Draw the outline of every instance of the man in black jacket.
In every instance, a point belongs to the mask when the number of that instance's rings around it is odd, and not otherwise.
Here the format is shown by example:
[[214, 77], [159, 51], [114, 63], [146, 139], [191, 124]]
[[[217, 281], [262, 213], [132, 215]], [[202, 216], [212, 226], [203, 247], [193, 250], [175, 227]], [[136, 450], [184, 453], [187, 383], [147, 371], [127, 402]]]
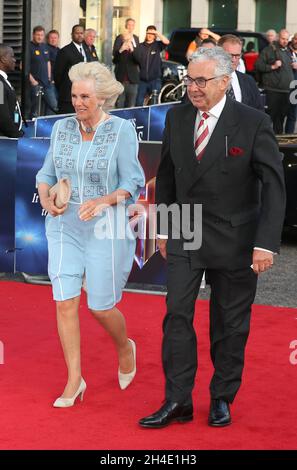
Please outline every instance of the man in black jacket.
[[149, 94], [154, 90], [160, 91], [161, 87], [161, 79], [162, 73], [160, 52], [161, 53], [169, 43], [169, 41], [166, 37], [156, 30], [155, 26], [152, 25], [147, 27], [145, 41], [139, 45], [139, 46], [133, 53], [140, 66], [140, 80], [136, 102], [136, 106], [142, 106], [146, 95]]
[[0, 136], [4, 136], [14, 138], [22, 137], [24, 133], [21, 129], [22, 125], [21, 113], [18, 101], [17, 100], [15, 91], [9, 81], [7, 74], [14, 71], [16, 62], [12, 48], [2, 44], [0, 47]]
[[238, 65], [242, 54], [242, 43], [239, 37], [231, 34], [229, 34], [221, 37], [218, 43], [223, 49], [231, 55], [233, 71], [231, 78], [231, 82], [230, 87], [227, 93], [229, 96], [235, 100], [259, 110], [264, 111], [264, 108], [260, 93], [255, 81], [252, 77], [237, 70]]
[[59, 94], [58, 103], [59, 113], [62, 114], [74, 113], [74, 109], [72, 105], [71, 94], [71, 82], [68, 76], [68, 73], [71, 67], [76, 64], [82, 62], [92, 62], [90, 51], [84, 43], [84, 27], [76, 24], [72, 29], [72, 42], [61, 49], [58, 52], [55, 64], [54, 77], [55, 84]]
[[290, 104], [286, 122], [285, 129], [285, 134], [292, 134], [295, 132], [295, 128], [297, 117], [297, 105], [296, 100], [293, 99], [296, 95], [297, 85], [297, 33], [295, 33], [291, 40], [289, 44], [289, 50], [291, 55], [292, 61], [292, 67], [294, 78], [294, 89], [292, 84], [292, 100], [290, 100]]
[[289, 99], [290, 91], [290, 85], [294, 78], [291, 53], [288, 47], [289, 37], [289, 32], [283, 29], [279, 33], [279, 37], [278, 41], [266, 47], [262, 50], [258, 59], [255, 64], [255, 68], [261, 75], [261, 84], [266, 92], [266, 100], [269, 113], [273, 122], [274, 130], [276, 134], [283, 134], [283, 129], [284, 121], [288, 113], [290, 103]]
[[119, 97], [117, 101], [117, 108], [127, 108], [135, 106], [139, 80], [139, 67], [133, 53], [139, 46], [139, 38], [133, 32], [135, 25], [135, 20], [128, 18], [125, 24], [126, 32], [116, 37], [113, 48], [113, 61], [115, 65], [115, 75], [118, 81], [122, 83], [124, 87], [124, 92]]

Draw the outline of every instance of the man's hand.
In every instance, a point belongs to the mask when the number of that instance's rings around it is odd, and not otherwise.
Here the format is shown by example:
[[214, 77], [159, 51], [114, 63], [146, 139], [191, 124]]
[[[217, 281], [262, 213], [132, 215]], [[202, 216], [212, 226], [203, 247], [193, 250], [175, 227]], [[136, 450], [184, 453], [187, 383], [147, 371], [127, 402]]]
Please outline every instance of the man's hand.
[[271, 66], [272, 70], [275, 70], [281, 67], [282, 65], [282, 61], [280, 60], [276, 60], [276, 62]]
[[132, 44], [130, 40], [125, 40], [122, 45], [120, 49], [119, 50], [120, 53], [124, 52], [125, 50], [127, 51], [131, 51], [132, 53], [133, 49], [134, 49]]
[[273, 253], [271, 253], [264, 251], [256, 249], [254, 249], [253, 256], [253, 271], [257, 274], [264, 272], [271, 268], [273, 265]]
[[160, 34], [157, 30], [153, 29], [149, 29], [145, 32], [148, 34], [152, 34], [156, 36], [157, 37], [161, 36], [160, 35]]
[[165, 260], [167, 257], [167, 249], [166, 251], [167, 240], [165, 239], [157, 239], [157, 245], [159, 249], [160, 253]]
[[31, 85], [34, 86], [38, 86], [39, 84], [39, 82], [32, 77], [32, 79], [30, 79]]

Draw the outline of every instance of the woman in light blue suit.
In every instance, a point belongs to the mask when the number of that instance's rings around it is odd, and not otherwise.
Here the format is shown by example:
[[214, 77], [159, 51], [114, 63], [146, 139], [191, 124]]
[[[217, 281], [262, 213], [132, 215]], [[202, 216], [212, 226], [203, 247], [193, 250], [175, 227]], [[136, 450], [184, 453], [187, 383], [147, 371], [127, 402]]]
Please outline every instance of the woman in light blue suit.
[[[80, 333], [78, 312], [82, 283], [85, 276], [88, 305], [95, 317], [114, 340], [119, 358], [118, 380], [122, 390], [130, 384], [136, 374], [136, 343], [127, 337], [125, 318], [116, 307], [132, 267], [136, 243], [128, 223], [127, 206], [137, 200], [141, 188], [145, 183], [144, 173], [138, 160], [138, 145], [136, 133], [131, 122], [107, 114], [104, 110], [111, 106], [123, 89], [104, 65], [95, 62], [78, 64], [72, 67], [69, 74], [72, 84], [72, 102], [76, 113], [76, 117], [67, 117], [56, 122], [53, 128], [50, 147], [42, 168], [36, 175], [41, 205], [48, 213], [46, 220], [46, 230], [49, 254], [49, 274], [57, 307], [57, 324], [68, 372], [68, 380], [63, 393], [54, 403], [55, 408], [72, 406], [79, 395], [82, 399], [87, 385], [81, 375]], [[69, 203], [59, 209], [55, 204], [56, 195], [49, 195], [49, 188], [64, 176], [70, 180], [72, 192]]]

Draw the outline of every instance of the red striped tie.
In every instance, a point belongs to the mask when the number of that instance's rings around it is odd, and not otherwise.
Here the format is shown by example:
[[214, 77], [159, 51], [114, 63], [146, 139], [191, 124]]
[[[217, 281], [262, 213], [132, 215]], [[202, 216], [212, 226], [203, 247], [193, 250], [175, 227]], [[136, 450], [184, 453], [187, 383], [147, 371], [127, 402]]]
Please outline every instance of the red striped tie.
[[208, 119], [209, 115], [205, 112], [203, 112], [201, 118], [197, 131], [195, 141], [195, 151], [197, 160], [200, 161], [202, 157], [209, 139], [209, 131], [206, 120]]

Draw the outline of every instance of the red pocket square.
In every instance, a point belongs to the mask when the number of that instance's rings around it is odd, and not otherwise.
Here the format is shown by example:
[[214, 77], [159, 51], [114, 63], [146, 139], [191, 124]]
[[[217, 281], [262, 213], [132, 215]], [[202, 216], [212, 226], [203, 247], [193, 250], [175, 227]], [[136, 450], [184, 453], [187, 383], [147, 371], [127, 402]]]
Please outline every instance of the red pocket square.
[[244, 150], [242, 148], [238, 147], [231, 147], [229, 150], [229, 155], [232, 156], [240, 156], [244, 154]]

